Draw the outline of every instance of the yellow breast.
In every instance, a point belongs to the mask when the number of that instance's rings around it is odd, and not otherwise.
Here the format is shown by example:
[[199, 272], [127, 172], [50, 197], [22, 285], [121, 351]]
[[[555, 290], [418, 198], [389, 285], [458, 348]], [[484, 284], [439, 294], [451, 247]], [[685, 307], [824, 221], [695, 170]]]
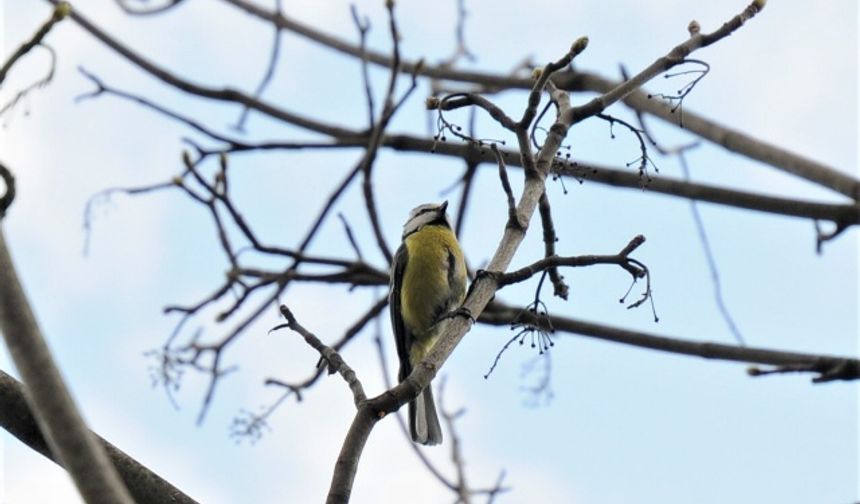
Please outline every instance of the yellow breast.
[[[444, 225], [429, 225], [406, 237], [405, 242], [408, 255], [401, 288], [401, 308], [404, 322], [421, 346], [432, 345], [431, 330], [436, 317], [456, 308], [462, 302], [465, 295], [466, 272], [462, 252], [452, 231]], [[454, 270], [450, 276], [453, 282], [449, 283], [449, 269], [453, 266]]]

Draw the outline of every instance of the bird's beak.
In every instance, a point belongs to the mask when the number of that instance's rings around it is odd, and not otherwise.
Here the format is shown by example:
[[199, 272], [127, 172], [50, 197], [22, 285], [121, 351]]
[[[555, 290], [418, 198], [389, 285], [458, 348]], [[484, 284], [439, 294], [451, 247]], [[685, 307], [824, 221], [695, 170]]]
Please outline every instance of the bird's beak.
[[439, 212], [442, 213], [446, 212], [446, 210], [448, 206], [448, 201], [446, 200], [441, 204], [439, 208]]

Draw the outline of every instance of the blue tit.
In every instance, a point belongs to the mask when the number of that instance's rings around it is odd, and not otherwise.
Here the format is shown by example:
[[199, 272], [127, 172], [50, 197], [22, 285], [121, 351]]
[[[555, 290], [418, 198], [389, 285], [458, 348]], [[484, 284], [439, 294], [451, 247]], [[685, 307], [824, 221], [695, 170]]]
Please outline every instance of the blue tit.
[[[440, 321], [458, 308], [464, 300], [466, 293], [467, 273], [463, 254], [446, 212], [447, 201], [440, 204], [423, 204], [412, 210], [403, 229], [402, 242], [394, 258], [390, 279], [390, 313], [400, 364], [398, 379], [401, 383], [425, 357], [440, 335]], [[410, 430], [413, 441], [426, 445], [436, 445], [442, 442], [442, 433], [430, 385], [419, 396], [408, 404]]]

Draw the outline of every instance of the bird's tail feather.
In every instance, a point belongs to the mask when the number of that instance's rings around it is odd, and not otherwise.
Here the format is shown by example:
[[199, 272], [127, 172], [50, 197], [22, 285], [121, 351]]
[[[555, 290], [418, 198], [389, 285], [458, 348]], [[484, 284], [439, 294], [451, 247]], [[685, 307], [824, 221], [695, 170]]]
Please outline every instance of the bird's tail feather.
[[415, 399], [408, 404], [410, 430], [413, 441], [426, 445], [434, 445], [442, 443], [442, 432], [436, 410], [435, 404], [430, 385]]

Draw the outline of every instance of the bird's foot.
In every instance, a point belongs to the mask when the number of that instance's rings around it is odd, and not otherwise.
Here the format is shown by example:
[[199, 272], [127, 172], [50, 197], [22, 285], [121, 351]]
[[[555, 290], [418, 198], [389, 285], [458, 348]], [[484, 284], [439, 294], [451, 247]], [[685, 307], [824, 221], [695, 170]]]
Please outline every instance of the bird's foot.
[[476, 321], [475, 317], [472, 314], [470, 309], [464, 306], [462, 306], [452, 311], [447, 313], [442, 319], [453, 319], [457, 317], [463, 317], [469, 320], [473, 325]]

